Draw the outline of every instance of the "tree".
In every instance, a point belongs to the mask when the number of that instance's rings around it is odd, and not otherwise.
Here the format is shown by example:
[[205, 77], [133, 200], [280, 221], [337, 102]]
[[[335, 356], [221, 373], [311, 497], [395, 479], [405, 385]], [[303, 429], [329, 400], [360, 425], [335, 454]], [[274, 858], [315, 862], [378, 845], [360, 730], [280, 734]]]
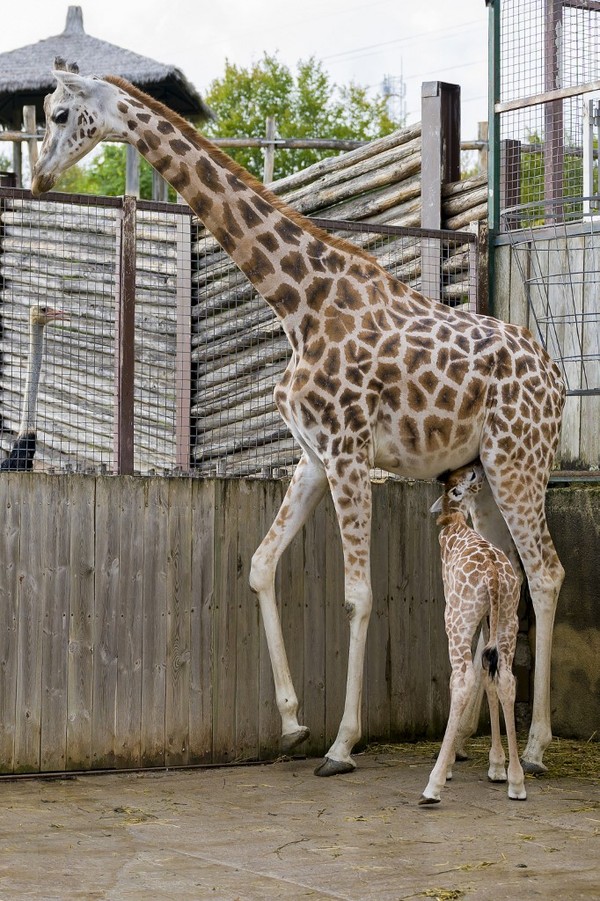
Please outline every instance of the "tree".
[[[278, 136], [285, 138], [322, 138], [368, 140], [388, 134], [400, 125], [389, 118], [384, 98], [369, 99], [367, 89], [353, 84], [340, 88], [333, 84], [319, 61], [312, 57], [307, 61], [298, 63], [295, 75], [275, 57], [265, 53], [262, 58], [249, 69], [239, 67], [227, 61], [224, 76], [212, 82], [205, 96], [206, 103], [216, 112], [216, 120], [207, 124], [204, 130], [208, 137], [233, 137], [264, 136], [267, 115], [276, 119]], [[276, 153], [274, 176], [275, 180], [302, 169], [323, 158], [335, 154], [336, 150], [292, 149]], [[260, 148], [236, 148], [228, 151], [233, 158], [258, 177], [262, 177], [263, 153]]]

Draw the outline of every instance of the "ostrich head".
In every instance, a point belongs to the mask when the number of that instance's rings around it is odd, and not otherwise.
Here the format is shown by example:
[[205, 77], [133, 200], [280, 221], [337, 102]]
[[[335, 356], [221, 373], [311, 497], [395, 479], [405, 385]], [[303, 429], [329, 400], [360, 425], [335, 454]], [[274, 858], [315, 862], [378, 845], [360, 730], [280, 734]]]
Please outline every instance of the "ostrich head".
[[49, 322], [60, 319], [67, 319], [68, 317], [64, 311], [44, 305], [35, 305], [30, 308], [29, 317], [30, 324], [45, 327]]

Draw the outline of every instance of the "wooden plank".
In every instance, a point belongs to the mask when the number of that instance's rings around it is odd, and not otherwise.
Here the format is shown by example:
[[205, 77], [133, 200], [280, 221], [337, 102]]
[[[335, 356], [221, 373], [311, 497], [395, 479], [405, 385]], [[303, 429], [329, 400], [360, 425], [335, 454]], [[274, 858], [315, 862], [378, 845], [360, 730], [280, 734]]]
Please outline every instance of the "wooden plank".
[[167, 616], [165, 750], [166, 763], [170, 766], [183, 765], [189, 762], [189, 697], [191, 652], [190, 641], [191, 558], [192, 546], [191, 538], [192, 522], [189, 479], [171, 479], [167, 481], [168, 495], [167, 596]]
[[17, 594], [18, 584], [18, 554], [20, 535], [20, 524], [21, 506], [18, 501], [20, 480], [6, 472], [0, 480], [0, 509], [2, 513], [2, 526], [0, 534], [0, 569], [2, 576], [0, 583], [0, 772], [9, 773], [14, 771], [14, 767], [18, 666], [18, 616], [19, 612]]
[[310, 738], [300, 749], [310, 755], [323, 755], [327, 747], [325, 740], [326, 633], [325, 614], [327, 582], [326, 577], [326, 552], [328, 540], [325, 510], [326, 501], [321, 501], [305, 525], [303, 533], [304, 549], [304, 569], [303, 588], [304, 610], [303, 649], [305, 661], [303, 695], [304, 724], [310, 729]]
[[34, 772], [40, 769], [42, 639], [43, 624], [39, 599], [43, 596], [42, 575], [44, 568], [45, 540], [48, 524], [38, 511], [43, 509], [43, 493], [40, 489], [40, 481], [32, 478], [27, 474], [11, 474], [17, 488], [20, 506], [20, 535], [17, 568], [17, 602], [18, 606], [17, 635], [18, 654], [14, 772]]
[[116, 598], [117, 630], [116, 640], [117, 656], [115, 730], [115, 765], [126, 767], [140, 766], [141, 760], [141, 707], [142, 703], [143, 597], [142, 587], [143, 537], [138, 524], [143, 521], [145, 498], [144, 483], [138, 479], [124, 477], [122, 481], [123, 488], [120, 507], [113, 512], [119, 518], [119, 592]]
[[390, 481], [372, 485], [373, 497], [373, 507], [371, 537], [371, 573], [373, 597], [373, 606], [368, 635], [365, 668], [365, 682], [363, 696], [363, 738], [365, 742], [376, 740], [390, 740], [390, 707], [391, 701], [388, 665], [388, 657], [390, 645], [389, 624], [389, 591], [388, 584], [390, 519], [393, 514], [390, 505]]
[[235, 758], [235, 701], [236, 679], [236, 607], [233, 601], [233, 589], [237, 563], [238, 496], [239, 482], [231, 480], [222, 480], [216, 483], [215, 526], [215, 588], [214, 630], [213, 713], [213, 760], [221, 762], [232, 762]]
[[[281, 731], [281, 719], [276, 703], [275, 690], [271, 664], [263, 622], [259, 614], [260, 619], [259, 638], [259, 752], [261, 759], [271, 759], [278, 754]], [[276, 516], [284, 497], [286, 486], [283, 482], [256, 481], [252, 482], [257, 492], [257, 500], [255, 516], [252, 521], [252, 529], [254, 537], [254, 553], [267, 533]], [[281, 567], [277, 569], [275, 587], [278, 609], [281, 617]]]
[[248, 581], [252, 554], [256, 549], [255, 514], [257, 494], [269, 488], [270, 484], [253, 481], [243, 480], [236, 484], [238, 488], [237, 564], [235, 571], [230, 573], [232, 602], [236, 609], [236, 655], [235, 724], [236, 760], [255, 760], [259, 758], [260, 688], [260, 633], [261, 627], [258, 599], [250, 589]]
[[116, 762], [115, 743], [117, 675], [118, 661], [117, 612], [120, 594], [120, 509], [122, 504], [123, 480], [114, 481], [107, 477], [96, 479], [96, 525], [95, 548], [96, 569], [93, 649], [92, 766], [96, 768], [113, 768]]
[[165, 764], [165, 728], [167, 632], [167, 581], [166, 552], [168, 537], [168, 483], [159, 477], [145, 480], [145, 505], [143, 523], [144, 546], [142, 583], [143, 587], [143, 645], [142, 668], [142, 765], [147, 766], [160, 766]]
[[347, 617], [344, 611], [345, 594], [344, 589], [344, 567], [341, 541], [336, 513], [331, 497], [327, 496], [324, 504], [326, 548], [325, 576], [326, 590], [324, 626], [325, 638], [325, 703], [325, 741], [328, 748], [334, 740], [343, 714], [346, 684], [349, 643], [349, 630]]
[[212, 712], [213, 662], [213, 627], [215, 580], [214, 562], [215, 546], [215, 483], [207, 480], [193, 479], [191, 488], [192, 542], [191, 579], [190, 636], [192, 652], [190, 665], [189, 732], [189, 763], [206, 763], [212, 761]]
[[70, 604], [69, 625], [67, 692], [67, 735], [66, 768], [74, 770], [91, 768], [92, 762], [92, 729], [95, 573], [95, 500], [96, 480], [78, 476], [62, 480], [68, 498], [70, 550], [68, 595]]
[[[53, 477], [36, 474], [35, 479], [39, 484], [44, 506], [36, 511], [43, 524], [45, 531], [42, 594], [40, 601], [43, 623], [41, 652], [42, 656], [41, 736], [40, 767], [42, 771], [63, 771], [66, 765], [67, 751], [68, 674], [68, 657], [70, 606], [70, 598], [68, 593], [70, 561], [70, 536], [69, 505], [66, 482], [61, 482]], [[61, 528], [56, 528], [56, 523], [61, 523]]]

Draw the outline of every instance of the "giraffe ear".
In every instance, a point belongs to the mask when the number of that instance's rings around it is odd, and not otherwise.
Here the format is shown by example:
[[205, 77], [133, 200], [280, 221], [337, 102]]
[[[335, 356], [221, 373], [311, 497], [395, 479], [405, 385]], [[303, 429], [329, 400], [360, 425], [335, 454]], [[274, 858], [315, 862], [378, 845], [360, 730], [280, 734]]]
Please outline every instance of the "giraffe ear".
[[65, 90], [74, 95], [86, 95], [86, 79], [77, 73], [60, 69], [56, 69], [52, 72], [58, 83], [62, 85]]
[[442, 513], [442, 505], [443, 495], [436, 500], [430, 508], [430, 513]]

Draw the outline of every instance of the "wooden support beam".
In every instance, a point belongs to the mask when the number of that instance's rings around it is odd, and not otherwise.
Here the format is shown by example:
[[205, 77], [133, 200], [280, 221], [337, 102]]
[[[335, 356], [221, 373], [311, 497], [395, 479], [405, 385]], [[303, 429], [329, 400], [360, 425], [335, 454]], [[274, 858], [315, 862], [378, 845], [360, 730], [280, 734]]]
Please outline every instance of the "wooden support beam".
[[118, 215], [117, 248], [118, 269], [117, 273], [115, 357], [116, 364], [115, 379], [115, 466], [117, 474], [132, 474], [134, 469], [133, 465], [134, 449], [134, 366], [136, 263], [136, 198], [126, 195], [123, 199], [123, 205]]

